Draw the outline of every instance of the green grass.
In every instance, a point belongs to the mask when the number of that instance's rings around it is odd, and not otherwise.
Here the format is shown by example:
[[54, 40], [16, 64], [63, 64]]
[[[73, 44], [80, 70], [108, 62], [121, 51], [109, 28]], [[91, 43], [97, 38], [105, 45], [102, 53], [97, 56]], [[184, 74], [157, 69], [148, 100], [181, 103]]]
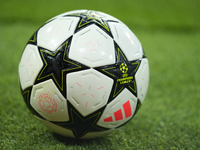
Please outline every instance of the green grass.
[[[82, 150], [87, 149], [105, 149], [112, 150], [121, 149], [153, 149], [165, 149], [169, 150], [182, 149], [197, 150], [200, 146], [200, 123], [199, 119], [200, 113], [200, 96], [199, 92], [200, 74], [199, 60], [200, 50], [200, 11], [198, 7], [200, 6], [200, 1], [194, 0], [161, 1], [157, 0], [152, 1], [148, 0], [142, 0], [138, 1], [126, 0], [122, 1], [116, 0], [111, 0], [107, 2], [97, 1], [71, 1], [63, 1], [56, 2], [51, 0], [47, 1], [19, 1], [10, 0], [1, 2], [0, 9], [0, 94], [0, 149], [65, 149], [78, 149]], [[142, 43], [150, 63], [150, 82], [147, 97], [137, 115], [127, 124], [111, 134], [95, 140], [78, 141], [59, 136], [51, 133], [33, 117], [27, 108], [21, 96], [18, 81], [18, 65], [22, 52], [27, 41], [36, 29], [40, 26], [47, 20], [54, 16], [69, 10], [82, 9], [84, 8], [102, 11], [117, 17], [129, 26], [131, 30], [135, 33]]]

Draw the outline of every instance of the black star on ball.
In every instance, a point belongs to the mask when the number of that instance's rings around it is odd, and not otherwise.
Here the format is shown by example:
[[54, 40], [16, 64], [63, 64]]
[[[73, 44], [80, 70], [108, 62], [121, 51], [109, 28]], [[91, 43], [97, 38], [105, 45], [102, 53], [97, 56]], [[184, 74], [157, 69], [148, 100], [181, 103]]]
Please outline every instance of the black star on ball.
[[99, 119], [101, 112], [103, 109], [98, 110], [98, 111], [91, 114], [87, 116], [82, 116], [68, 101], [68, 105], [70, 120], [67, 122], [53, 122], [53, 123], [62, 127], [68, 129], [72, 130], [76, 138], [80, 138], [84, 136], [86, 134], [92, 132], [98, 132], [102, 131], [109, 130], [109, 129], [101, 127], [96, 124]]
[[135, 74], [137, 71], [139, 67], [141, 61], [140, 59], [135, 61], [128, 61], [124, 54], [120, 49], [118, 46], [116, 49], [116, 63], [112, 65], [105, 66], [94, 68], [97, 70], [103, 73], [112, 78], [113, 78], [114, 82], [114, 85], [111, 93], [111, 97], [109, 98], [109, 102], [110, 101], [116, 97], [124, 88], [126, 88], [137, 97], [137, 91], [135, 79]]
[[[112, 37], [112, 36], [109, 26], [107, 22], [108, 21], [102, 18], [105, 17], [101, 14], [95, 11], [85, 11], [87, 12], [77, 13], [72, 14], [68, 15], [65, 16], [71, 16], [80, 17], [80, 20], [78, 24], [77, 28], [75, 32], [77, 32], [81, 29], [91, 24], [95, 24], [105, 31], [106, 32]], [[115, 22], [117, 21], [113, 21], [111, 22]]]
[[27, 43], [28, 44], [38, 45], [37, 44], [37, 35], [38, 31], [36, 31], [31, 37]]
[[69, 46], [70, 40], [68, 40], [62, 44], [55, 52], [50, 51], [46, 49], [39, 47], [39, 51], [41, 55], [42, 61], [43, 59], [44, 64], [43, 68], [41, 70], [37, 79], [37, 82], [44, 79], [50, 78], [54, 81], [61, 91], [63, 91], [66, 81], [66, 74], [70, 72], [88, 68], [88, 67], [85, 66], [69, 59], [68, 56]]

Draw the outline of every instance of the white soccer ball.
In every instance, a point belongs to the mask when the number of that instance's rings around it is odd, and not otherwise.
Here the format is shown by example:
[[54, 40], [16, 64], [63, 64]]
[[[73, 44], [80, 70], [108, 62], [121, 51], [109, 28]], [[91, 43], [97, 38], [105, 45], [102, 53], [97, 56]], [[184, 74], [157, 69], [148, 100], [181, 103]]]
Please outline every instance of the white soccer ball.
[[23, 98], [28, 107], [34, 115], [38, 119], [53, 132], [69, 137], [82, 139], [95, 138], [112, 131], [125, 124], [134, 116], [144, 100], [147, 92], [149, 81], [149, 69], [148, 60], [144, 54], [141, 43], [131, 30], [123, 23], [119, 20], [107, 14], [98, 11], [80, 10], [76, 10], [59, 15], [49, 20], [35, 32], [26, 45], [19, 64], [19, 77]]

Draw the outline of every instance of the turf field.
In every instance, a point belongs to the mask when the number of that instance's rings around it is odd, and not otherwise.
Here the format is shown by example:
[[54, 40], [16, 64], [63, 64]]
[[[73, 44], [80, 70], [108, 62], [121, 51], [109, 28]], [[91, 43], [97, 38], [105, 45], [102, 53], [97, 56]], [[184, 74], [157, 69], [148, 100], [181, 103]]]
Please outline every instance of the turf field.
[[[102, 149], [109, 150], [123, 150], [134, 149], [138, 150], [142, 149], [147, 150], [171, 150], [182, 149], [195, 150], [200, 149], [200, 65], [199, 57], [200, 51], [200, 1], [196, 0], [169, 0], [165, 1], [157, 0], [142, 0], [138, 1], [134, 0], [115, 0], [101, 1], [79, 0], [75, 1], [71, 0], [66, 0], [56, 1], [50, 0], [46, 1], [38, 0], [31, 1], [25, 0], [13, 1], [15, 0], [9, 0], [5, 1], [1, 1], [0, 8], [0, 149], [24, 149], [53, 150], [57, 149], [78, 150]], [[78, 141], [59, 136], [51, 133], [33, 117], [27, 108], [21, 96], [18, 80], [18, 65], [22, 52], [27, 41], [37, 28], [50, 18], [61, 13], [76, 9], [89, 9], [102, 11], [116, 17], [128, 25], [133, 32], [137, 35], [143, 45], [150, 64], [150, 82], [147, 96], [141, 108], [135, 117], [127, 124], [111, 134], [95, 140], [84, 141]]]

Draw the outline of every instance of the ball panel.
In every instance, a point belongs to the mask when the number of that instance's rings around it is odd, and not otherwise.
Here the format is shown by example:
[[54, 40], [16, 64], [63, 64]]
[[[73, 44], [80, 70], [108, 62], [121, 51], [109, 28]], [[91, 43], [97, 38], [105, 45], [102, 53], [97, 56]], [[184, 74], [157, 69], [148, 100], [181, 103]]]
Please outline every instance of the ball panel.
[[148, 86], [149, 82], [149, 65], [148, 60], [147, 58], [143, 58], [141, 62], [141, 64], [135, 76], [137, 84], [138, 94], [138, 98], [139, 98], [141, 102], [143, 102], [147, 93]]
[[133, 115], [135, 111], [137, 103], [137, 99], [129, 90], [125, 89], [114, 99], [114, 100], [107, 105], [101, 117], [97, 123], [97, 125], [108, 128], [115, 128], [123, 124], [132, 118]]
[[96, 13], [100, 15], [102, 19], [109, 21], [114, 21], [120, 23], [122, 23], [120, 20], [110, 15], [103, 12], [97, 11], [95, 11]]
[[72, 42], [69, 53], [69, 58], [79, 62], [85, 65], [90, 67], [94, 67], [112, 64], [115, 63], [115, 56], [114, 45], [113, 41], [109, 35], [107, 34], [101, 29], [95, 25], [91, 25], [83, 29], [77, 33], [73, 36]]
[[25, 47], [25, 48], [20, 61], [18, 70], [19, 74], [20, 83], [22, 88], [22, 90], [33, 85], [36, 78], [43, 65], [43, 63], [41, 59], [38, 51], [37, 46], [29, 44]]
[[50, 121], [68, 121], [69, 119], [68, 111], [67, 108], [67, 104], [66, 100], [59, 91], [58, 89], [53, 82], [53, 80], [51, 79], [46, 81], [45, 81], [33, 86], [33, 87], [30, 99], [30, 103], [33, 108], [44, 118]]
[[108, 23], [111, 29], [112, 33], [114, 37], [114, 39], [123, 51], [129, 61], [137, 60], [138, 59], [142, 58], [143, 53], [141, 44], [137, 37], [134, 34], [126, 25], [118, 23], [112, 22], [110, 22]]
[[83, 13], [87, 11], [88, 10], [75, 10], [67, 12], [66, 12], [58, 15], [52, 18], [45, 22], [53, 21], [52, 20], [64, 17], [67, 15], [77, 13]]
[[40, 46], [47, 49], [51, 51], [55, 51], [60, 45], [74, 33], [76, 26], [79, 20], [79, 18], [77, 17], [61, 17], [63, 18], [58, 18], [48, 23], [39, 29], [37, 36], [37, 40], [38, 46]]
[[64, 128], [61, 127], [54, 124], [50, 122], [37, 117], [38, 116], [35, 116], [38, 120], [52, 132], [65, 136], [69, 137], [70, 138], [75, 138], [75, 137], [72, 131], [68, 129]]
[[84, 116], [88, 115], [93, 112], [106, 105], [107, 102], [112, 88], [113, 82], [114, 81], [110, 78], [93, 69], [88, 69], [90, 70], [78, 71], [80, 72], [69, 73], [67, 76], [67, 98], [74, 107]]

